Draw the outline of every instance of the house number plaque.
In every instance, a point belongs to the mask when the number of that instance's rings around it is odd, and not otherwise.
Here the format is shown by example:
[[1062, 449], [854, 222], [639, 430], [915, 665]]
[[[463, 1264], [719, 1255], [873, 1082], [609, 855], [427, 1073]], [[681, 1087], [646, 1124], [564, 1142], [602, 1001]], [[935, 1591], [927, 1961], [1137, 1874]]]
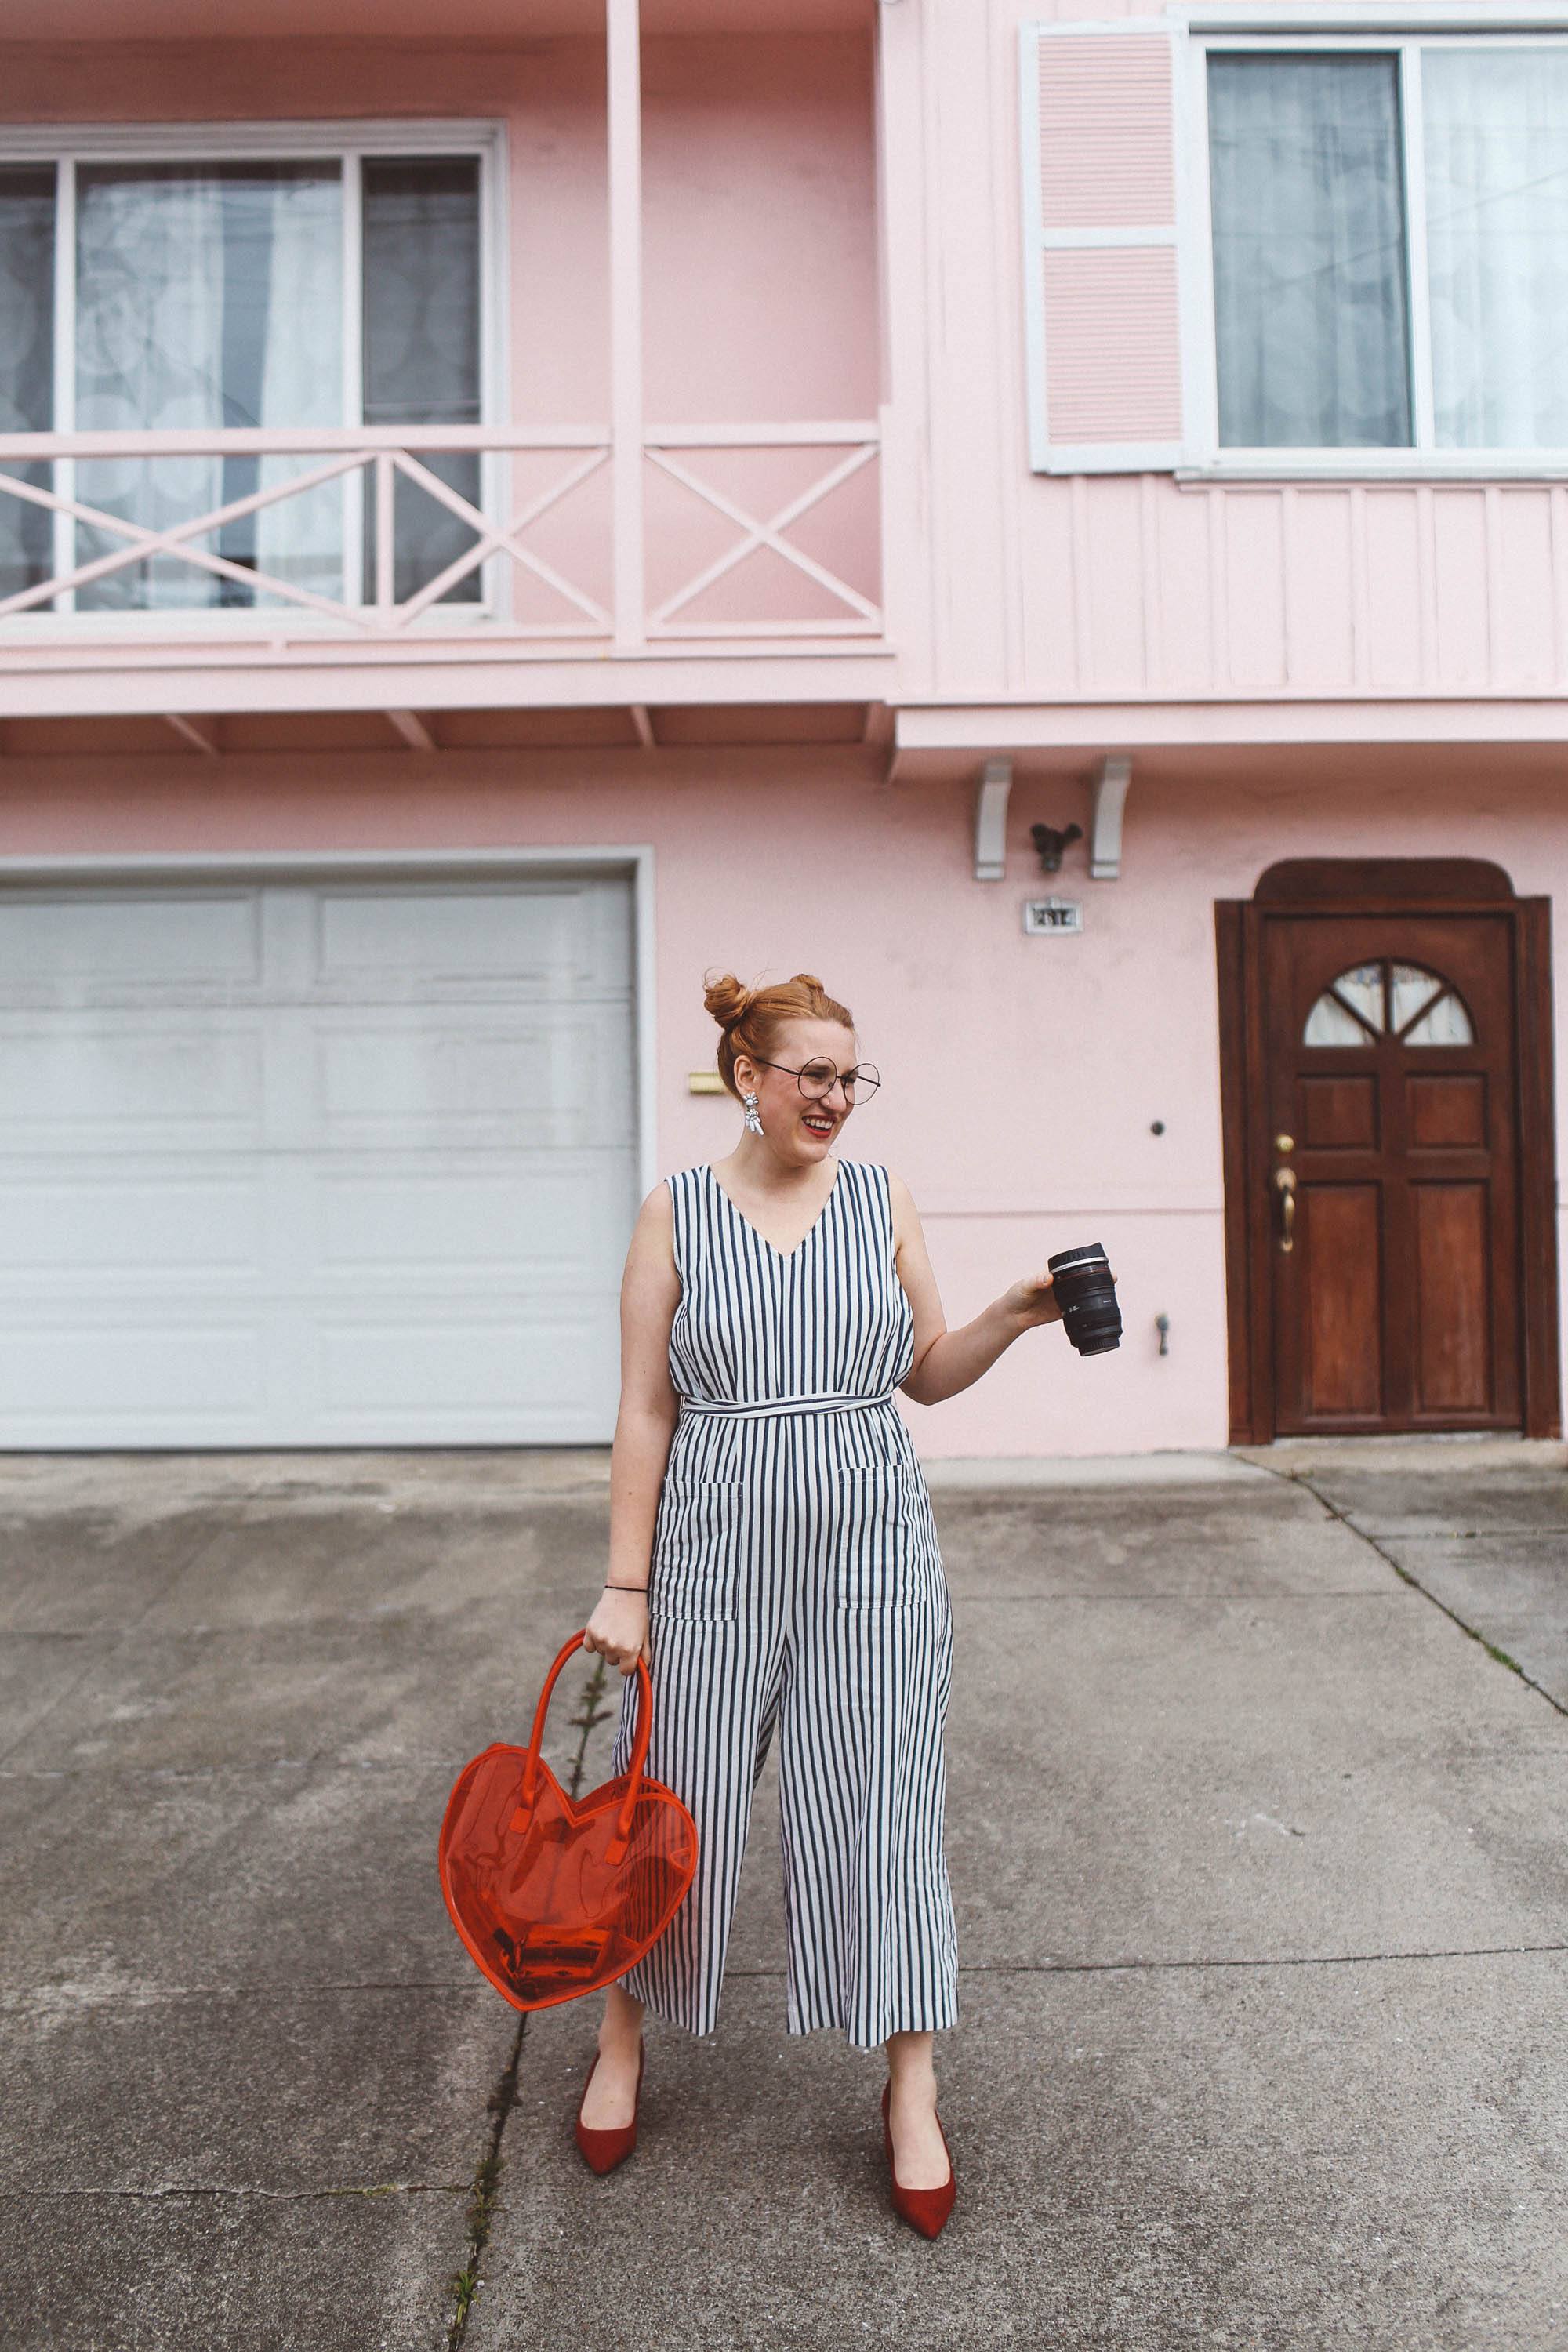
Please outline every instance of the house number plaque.
[[1042, 937], [1081, 933], [1083, 927], [1083, 910], [1080, 903], [1055, 898], [1025, 901], [1024, 907], [1024, 929], [1026, 936]]

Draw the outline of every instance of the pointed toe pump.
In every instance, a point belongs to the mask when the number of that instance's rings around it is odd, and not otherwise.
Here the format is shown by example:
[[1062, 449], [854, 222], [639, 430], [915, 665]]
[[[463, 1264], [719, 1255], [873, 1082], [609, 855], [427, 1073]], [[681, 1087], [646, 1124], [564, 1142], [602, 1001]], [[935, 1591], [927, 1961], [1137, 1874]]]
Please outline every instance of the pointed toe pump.
[[[912, 2189], [902, 2186], [897, 2179], [889, 2119], [889, 2087], [885, 2085], [882, 2095], [884, 2141], [894, 2209], [900, 2218], [929, 2240], [934, 2240], [942, 2231], [953, 2209], [957, 2189], [950, 2154], [947, 2181], [937, 2189]], [[942, 2129], [938, 2115], [938, 2131]], [[943, 2147], [948, 2147], [942, 2131]]]
[[[583, 2124], [581, 2102], [574, 2127], [576, 2144], [584, 2161], [596, 2175], [606, 2175], [626, 2160], [636, 2147], [637, 2134], [637, 2111], [647, 2049], [640, 2042], [637, 2080], [632, 2120], [624, 2127], [594, 2130]], [[597, 2052], [584, 2085], [584, 2099], [599, 2060]]]

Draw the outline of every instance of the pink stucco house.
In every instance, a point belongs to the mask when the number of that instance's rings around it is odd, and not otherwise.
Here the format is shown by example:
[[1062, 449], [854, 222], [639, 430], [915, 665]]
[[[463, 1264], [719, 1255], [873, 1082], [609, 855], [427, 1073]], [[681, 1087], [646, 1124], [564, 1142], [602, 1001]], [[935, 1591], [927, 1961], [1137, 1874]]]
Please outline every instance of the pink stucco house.
[[848, 1142], [908, 1177], [955, 1316], [1064, 1244], [1102, 1238], [1121, 1276], [1121, 1353], [1081, 1363], [1050, 1333], [917, 1428], [931, 1454], [999, 1456], [1213, 1446], [1280, 1433], [1559, 1428], [1552, 979], [1568, 868], [1568, 5], [1480, 0], [1192, 0], [1164, 8], [1023, 0], [552, 0], [0, 1], [0, 1445], [16, 1447], [594, 1442], [614, 1420], [616, 1278], [636, 1200], [662, 1172], [728, 1148], [701, 973], [818, 971], [853, 1005], [885, 1085]]

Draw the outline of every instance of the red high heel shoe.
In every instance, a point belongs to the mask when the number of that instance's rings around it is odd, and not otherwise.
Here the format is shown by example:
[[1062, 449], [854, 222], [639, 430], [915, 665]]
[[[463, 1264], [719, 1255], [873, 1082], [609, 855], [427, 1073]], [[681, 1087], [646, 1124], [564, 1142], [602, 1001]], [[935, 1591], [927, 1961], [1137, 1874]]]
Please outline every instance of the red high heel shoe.
[[[633, 2117], [627, 2126], [597, 2130], [583, 2125], [581, 2101], [574, 2128], [577, 2147], [585, 2162], [595, 2174], [605, 2175], [621, 2164], [635, 2149], [637, 2134], [637, 2111], [647, 2049], [639, 2041], [639, 2057]], [[599, 2060], [597, 2052], [584, 2085], [584, 2099]]]
[[[899, 2216], [929, 2240], [934, 2240], [941, 2232], [952, 2210], [956, 2190], [950, 2149], [948, 2180], [938, 2189], [912, 2189], [903, 2187], [897, 2179], [889, 2116], [890, 2086], [885, 2086], [881, 2098], [884, 2140], [894, 2208]], [[947, 2145], [938, 2115], [937, 2121], [946, 2151]]]

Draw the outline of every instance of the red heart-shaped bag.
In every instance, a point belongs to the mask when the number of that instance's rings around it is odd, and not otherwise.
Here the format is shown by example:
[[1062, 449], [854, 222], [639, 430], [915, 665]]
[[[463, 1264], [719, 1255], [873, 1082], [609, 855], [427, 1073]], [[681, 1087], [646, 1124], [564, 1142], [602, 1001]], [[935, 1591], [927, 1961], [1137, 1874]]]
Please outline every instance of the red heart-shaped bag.
[[555, 1681], [583, 1642], [581, 1631], [563, 1647], [543, 1684], [527, 1749], [494, 1744], [463, 1768], [447, 1802], [437, 1844], [442, 1891], [456, 1929], [478, 1967], [509, 2002], [521, 2011], [559, 2003], [604, 1987], [633, 1967], [662, 1935], [690, 1886], [697, 1863], [697, 1832], [690, 1811], [670, 1790], [643, 1774], [651, 1727], [651, 1685], [646, 1664], [639, 1656], [637, 1725], [629, 1770], [574, 1802], [540, 1755], [547, 1707]]

